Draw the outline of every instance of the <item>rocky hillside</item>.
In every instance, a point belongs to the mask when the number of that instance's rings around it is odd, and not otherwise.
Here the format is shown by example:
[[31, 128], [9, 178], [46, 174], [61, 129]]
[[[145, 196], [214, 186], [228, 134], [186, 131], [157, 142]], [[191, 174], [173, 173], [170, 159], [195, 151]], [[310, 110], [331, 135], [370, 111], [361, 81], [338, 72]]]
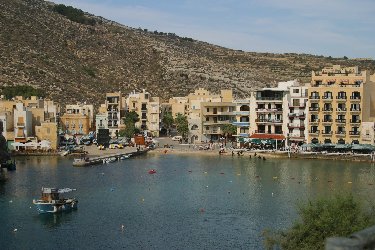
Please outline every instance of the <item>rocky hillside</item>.
[[260, 87], [271, 86], [277, 81], [295, 79], [309, 81], [311, 70], [319, 69], [328, 64], [358, 65], [363, 69], [375, 70], [375, 62], [371, 60], [350, 60], [342, 58], [331, 58], [302, 54], [279, 54], [244, 52], [225, 48], [168, 33], [150, 32], [132, 28], [86, 13], [85, 15], [96, 22], [89, 24], [83, 24], [70, 20], [65, 16], [53, 11], [54, 4], [39, 0], [0, 0], [0, 86], [25, 84], [44, 89], [49, 97], [64, 104], [85, 101], [97, 105], [104, 100], [104, 93], [119, 90], [126, 93], [133, 90], [148, 89], [153, 95], [165, 98], [184, 95], [199, 87], [204, 87], [214, 92], [222, 88], [232, 88], [238, 97], [246, 96], [250, 91]]

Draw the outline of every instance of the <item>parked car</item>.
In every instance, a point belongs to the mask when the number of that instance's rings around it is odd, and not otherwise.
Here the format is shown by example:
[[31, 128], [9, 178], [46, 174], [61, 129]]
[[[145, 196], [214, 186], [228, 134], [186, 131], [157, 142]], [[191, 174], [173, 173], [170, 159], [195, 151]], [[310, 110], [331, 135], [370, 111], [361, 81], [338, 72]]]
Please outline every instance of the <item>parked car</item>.
[[178, 141], [182, 140], [182, 136], [175, 136], [173, 137], [172, 138], [173, 141]]

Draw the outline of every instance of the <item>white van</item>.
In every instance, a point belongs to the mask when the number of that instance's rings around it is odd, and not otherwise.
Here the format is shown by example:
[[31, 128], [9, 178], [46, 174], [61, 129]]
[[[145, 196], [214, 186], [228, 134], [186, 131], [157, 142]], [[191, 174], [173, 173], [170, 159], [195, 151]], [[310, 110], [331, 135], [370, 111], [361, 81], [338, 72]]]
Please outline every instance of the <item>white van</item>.
[[178, 141], [182, 140], [182, 136], [175, 136], [173, 137], [172, 138], [173, 141]]

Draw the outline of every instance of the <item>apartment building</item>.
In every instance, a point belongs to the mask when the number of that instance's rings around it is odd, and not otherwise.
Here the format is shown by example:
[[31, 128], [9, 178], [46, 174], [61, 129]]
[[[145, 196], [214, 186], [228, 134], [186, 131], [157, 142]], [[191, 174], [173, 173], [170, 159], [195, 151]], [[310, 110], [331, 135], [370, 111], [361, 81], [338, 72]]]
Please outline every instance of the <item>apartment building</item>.
[[224, 134], [222, 127], [225, 124], [231, 124], [236, 121], [236, 117], [234, 113], [236, 105], [233, 101], [233, 97], [232, 90], [221, 90], [221, 94], [219, 96], [211, 97], [209, 102], [200, 102], [202, 125], [202, 141], [215, 141], [219, 140], [220, 136]]
[[307, 120], [308, 112], [307, 104], [308, 102], [308, 84], [300, 84], [299, 82], [295, 81], [292, 86], [289, 87], [288, 106], [289, 112], [287, 117], [288, 121], [287, 128], [288, 126], [287, 138], [289, 139], [289, 143], [293, 144], [301, 144], [306, 142], [308, 131], [308, 118]]
[[72, 104], [66, 105], [65, 112], [60, 118], [62, 131], [67, 134], [79, 134], [84, 135], [89, 133], [93, 128], [93, 118], [94, 120], [93, 109], [94, 111], [93, 105], [83, 104], [79, 104], [70, 105]]
[[234, 113], [235, 117], [235, 121], [231, 123], [237, 127], [237, 136], [242, 142], [241, 138], [247, 138], [249, 137], [250, 129], [250, 104], [251, 100], [252, 99], [249, 98], [245, 99], [234, 100], [236, 107]]
[[288, 108], [290, 87], [294, 85], [296, 81], [290, 81], [286, 82], [280, 82], [276, 88], [264, 88], [254, 92], [251, 98], [252, 108], [250, 111], [250, 137], [256, 139], [268, 139], [285, 140], [289, 131], [287, 126], [288, 122], [288, 114], [289, 110]]
[[0, 122], [2, 122], [3, 126], [3, 135], [7, 141], [14, 140], [14, 121], [13, 110], [11, 111], [0, 111]]
[[27, 109], [22, 102], [18, 102], [20, 103], [16, 103], [16, 106], [13, 112], [14, 112], [14, 141], [17, 142], [26, 142], [28, 137], [29, 137], [33, 136], [32, 131], [32, 113], [28, 110]]
[[108, 119], [108, 126], [109, 132], [111, 136], [116, 136], [116, 135], [120, 130], [124, 128], [124, 124], [122, 120], [125, 114], [125, 108], [126, 106], [125, 97], [123, 97], [121, 92], [115, 92], [113, 93], [106, 93], [106, 98], [105, 102], [106, 112]]
[[365, 71], [360, 71], [358, 67], [342, 67], [338, 65], [330, 67], [324, 67], [321, 71], [313, 72], [310, 86], [308, 91], [309, 105], [309, 115], [308, 142], [317, 143], [338, 143], [342, 144], [347, 143], [362, 143], [361, 132], [361, 123], [369, 121], [370, 117], [375, 116], [375, 104], [374, 95], [375, 86], [373, 81], [371, 81], [369, 72]]
[[40, 126], [36, 126], [35, 128], [36, 134], [35, 134], [38, 140], [40, 141], [45, 140], [50, 142], [50, 148], [55, 150], [56, 149], [57, 149], [59, 142], [58, 143], [58, 138], [57, 123], [53, 122], [42, 122]]
[[160, 122], [160, 97], [152, 97], [150, 93], [145, 90], [141, 91], [143, 92], [138, 93], [134, 92], [130, 93], [126, 99], [126, 103], [127, 111], [131, 112], [133, 111], [137, 113], [139, 117], [140, 121], [135, 125], [141, 129], [149, 131], [153, 136], [159, 136]]

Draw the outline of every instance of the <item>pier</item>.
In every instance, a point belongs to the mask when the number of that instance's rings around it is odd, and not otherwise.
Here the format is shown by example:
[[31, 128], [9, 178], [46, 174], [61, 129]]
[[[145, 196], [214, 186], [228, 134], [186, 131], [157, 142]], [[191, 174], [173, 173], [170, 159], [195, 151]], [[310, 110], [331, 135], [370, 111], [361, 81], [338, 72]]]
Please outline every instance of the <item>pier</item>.
[[82, 167], [94, 165], [98, 164], [102, 164], [107, 161], [111, 159], [116, 159], [116, 161], [120, 161], [123, 158], [128, 158], [142, 155], [147, 153], [149, 149], [144, 149], [146, 150], [141, 150], [133, 152], [121, 153], [112, 154], [95, 157], [89, 158], [87, 157], [75, 158], [73, 162], [73, 166], [78, 167]]

